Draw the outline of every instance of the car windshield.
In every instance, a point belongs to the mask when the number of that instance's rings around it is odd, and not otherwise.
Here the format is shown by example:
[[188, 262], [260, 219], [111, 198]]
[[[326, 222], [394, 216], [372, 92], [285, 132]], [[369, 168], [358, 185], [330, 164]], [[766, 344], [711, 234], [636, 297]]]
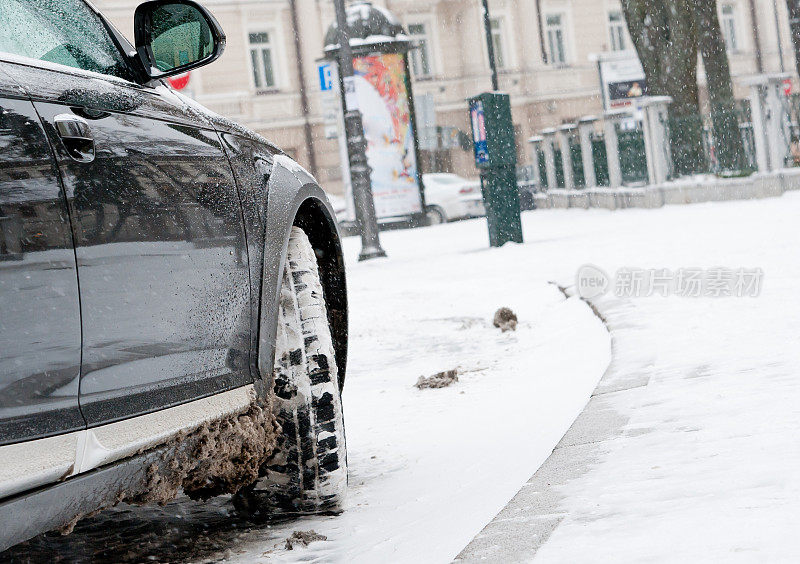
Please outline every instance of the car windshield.
[[119, 50], [113, 42], [104, 24], [82, 0], [0, 0], [0, 19], [3, 23], [3, 30], [0, 34], [0, 52], [12, 54], [105, 74], [123, 77], [127, 75], [125, 63]]

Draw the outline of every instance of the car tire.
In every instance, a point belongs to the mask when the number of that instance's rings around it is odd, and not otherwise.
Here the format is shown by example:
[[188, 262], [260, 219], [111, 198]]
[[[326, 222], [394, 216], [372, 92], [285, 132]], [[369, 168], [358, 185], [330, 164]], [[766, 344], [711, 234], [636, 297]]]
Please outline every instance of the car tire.
[[428, 206], [426, 209], [426, 224], [429, 226], [442, 224], [447, 222], [447, 217], [443, 209], [438, 206]]
[[299, 227], [292, 227], [281, 289], [274, 364], [274, 411], [282, 430], [276, 449], [260, 471], [260, 478], [252, 485], [241, 490], [234, 498], [236, 509], [252, 516], [272, 517], [339, 511], [345, 494], [347, 482], [347, 463], [344, 420], [333, 344], [324, 295], [315, 254], [306, 234]]

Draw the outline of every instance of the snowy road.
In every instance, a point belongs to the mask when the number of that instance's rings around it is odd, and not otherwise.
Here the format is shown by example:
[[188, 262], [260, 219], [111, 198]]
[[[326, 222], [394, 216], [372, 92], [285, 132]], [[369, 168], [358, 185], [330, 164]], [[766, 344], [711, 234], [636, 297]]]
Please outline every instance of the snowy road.
[[[656, 210], [547, 210], [524, 214], [526, 245], [487, 250], [485, 224], [479, 220], [382, 235], [390, 260], [354, 264], [357, 240], [347, 239], [354, 343], [345, 399], [351, 470], [351, 493], [348, 510], [339, 517], [310, 518], [270, 527], [255, 527], [236, 521], [224, 499], [202, 508], [180, 499], [165, 510], [122, 508], [88, 520], [67, 538], [41, 537], [19, 552], [19, 559], [53, 550], [83, 559], [94, 553], [111, 560], [159, 560], [444, 562], [453, 559], [534, 473], [583, 407], [609, 361], [607, 333], [591, 312], [574, 298], [566, 301], [549, 281], [571, 286], [579, 266], [592, 262], [611, 274], [619, 268], [758, 267], [764, 270], [763, 292], [759, 298], [601, 298], [596, 302], [613, 330], [618, 351], [604, 391], [632, 387], [630, 394], [603, 394], [620, 432], [601, 444], [591, 465], [576, 450], [573, 473], [563, 473], [549, 509], [555, 511], [554, 530], [536, 555], [543, 562], [674, 560], [781, 560], [800, 553], [797, 536], [787, 536], [798, 516], [800, 401], [800, 319], [794, 287], [800, 276], [796, 219], [800, 214], [800, 194], [787, 194], [781, 199], [668, 207]], [[411, 387], [417, 377], [460, 366], [465, 375], [453, 389], [420, 391]], [[513, 334], [499, 334], [488, 321], [500, 305], [516, 310], [523, 325]], [[291, 531], [313, 529], [330, 538], [290, 552], [281, 548]], [[538, 517], [529, 506], [527, 518]]]

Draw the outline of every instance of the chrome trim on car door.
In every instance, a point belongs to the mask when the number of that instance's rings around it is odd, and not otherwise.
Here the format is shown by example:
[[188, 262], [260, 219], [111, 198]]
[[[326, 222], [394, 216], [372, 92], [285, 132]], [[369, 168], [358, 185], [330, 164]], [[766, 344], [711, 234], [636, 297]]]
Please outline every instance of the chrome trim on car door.
[[115, 462], [165, 443], [180, 433], [194, 430], [209, 421], [213, 421], [247, 409], [256, 397], [254, 386], [250, 384], [239, 388], [167, 409], [89, 429], [0, 447], [0, 499], [41, 486], [54, 483], [75, 475]]

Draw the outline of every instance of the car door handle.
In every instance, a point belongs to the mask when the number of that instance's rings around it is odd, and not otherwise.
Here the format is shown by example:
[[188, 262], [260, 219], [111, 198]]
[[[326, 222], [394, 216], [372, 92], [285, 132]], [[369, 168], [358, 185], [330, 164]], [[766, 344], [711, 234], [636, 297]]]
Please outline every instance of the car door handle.
[[93, 160], [95, 155], [94, 140], [89, 123], [85, 119], [75, 115], [65, 114], [58, 114], [54, 119], [56, 129], [65, 146], [70, 157], [81, 162], [89, 162]]
[[87, 141], [93, 141], [91, 130], [87, 121], [81, 117], [67, 114], [60, 114], [55, 117], [54, 120], [58, 133], [62, 139], [71, 139]]

